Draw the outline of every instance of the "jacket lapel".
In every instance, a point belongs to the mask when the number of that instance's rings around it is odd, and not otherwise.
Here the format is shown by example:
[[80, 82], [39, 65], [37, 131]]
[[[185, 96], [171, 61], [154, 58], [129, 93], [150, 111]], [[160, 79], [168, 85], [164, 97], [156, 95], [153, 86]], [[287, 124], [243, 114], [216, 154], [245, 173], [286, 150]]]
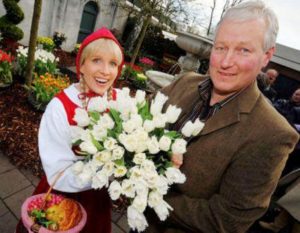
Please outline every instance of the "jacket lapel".
[[260, 95], [256, 82], [254, 82], [234, 99], [228, 103], [221, 109], [209, 119], [206, 122], [204, 127], [199, 136], [202, 135], [206, 135], [220, 129], [227, 127], [231, 125], [239, 122], [241, 113], [250, 113], [258, 99]]

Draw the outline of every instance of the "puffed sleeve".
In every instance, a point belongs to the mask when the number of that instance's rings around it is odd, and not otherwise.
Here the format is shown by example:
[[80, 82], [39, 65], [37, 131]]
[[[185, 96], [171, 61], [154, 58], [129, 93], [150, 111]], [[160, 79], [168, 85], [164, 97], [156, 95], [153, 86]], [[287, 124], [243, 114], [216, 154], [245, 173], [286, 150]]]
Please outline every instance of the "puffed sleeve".
[[62, 176], [59, 178], [54, 186], [54, 189], [65, 192], [78, 192], [91, 189], [91, 185], [89, 184], [83, 187], [76, 180], [70, 166], [79, 158], [73, 153], [71, 147], [72, 145], [70, 133], [70, 128], [64, 107], [60, 100], [55, 97], [48, 105], [46, 110], [42, 118], [39, 130], [38, 141], [40, 155], [44, 171], [45, 171], [48, 182], [51, 185], [59, 172], [65, 170]]

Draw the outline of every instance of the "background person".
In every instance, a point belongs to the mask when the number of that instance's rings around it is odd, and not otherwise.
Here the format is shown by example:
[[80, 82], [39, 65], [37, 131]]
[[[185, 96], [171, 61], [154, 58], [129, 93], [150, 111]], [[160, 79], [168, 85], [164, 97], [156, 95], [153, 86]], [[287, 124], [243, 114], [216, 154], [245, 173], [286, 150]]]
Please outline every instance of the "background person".
[[192, 74], [185, 75], [167, 87], [163, 89], [163, 93], [169, 96], [168, 104], [174, 104], [183, 109], [181, 116], [173, 128], [179, 130], [187, 120], [194, 120], [199, 117], [206, 124], [198, 136], [190, 139], [181, 169], [187, 178], [186, 182], [173, 188], [165, 199], [174, 209], [165, 222], [160, 222], [156, 215], [150, 209], [147, 213], [149, 225], [145, 232], [166, 233], [201, 232], [210, 233], [235, 232], [244, 233], [254, 221], [264, 214], [270, 202], [270, 198], [276, 186], [288, 155], [293, 149], [299, 137], [295, 131], [288, 123], [269, 103], [257, 87], [256, 78], [262, 69], [267, 65], [275, 50], [275, 42], [278, 29], [277, 19], [273, 11], [268, 8], [260, 1], [249, 1], [236, 6], [228, 10], [218, 25], [210, 58], [209, 77]]
[[[55, 183], [53, 192], [60, 193], [81, 203], [87, 212], [87, 223], [81, 233], [111, 233], [111, 203], [110, 198], [106, 189], [96, 190], [92, 190], [90, 184], [84, 187], [76, 181], [75, 176], [70, 167], [75, 161], [79, 159], [72, 150], [72, 146], [70, 126], [77, 124], [73, 119], [76, 107], [86, 107], [90, 98], [96, 96], [105, 96], [109, 99], [116, 99], [117, 92], [113, 88], [113, 84], [121, 71], [123, 63], [123, 53], [120, 44], [108, 29], [103, 28], [88, 36], [82, 43], [77, 56], [76, 61], [77, 75], [80, 81], [70, 86], [51, 100], [42, 118], [39, 131], [39, 151], [44, 171], [46, 175], [41, 180], [34, 193], [34, 194], [45, 193], [49, 190], [49, 184], [53, 183], [59, 172], [64, 171], [63, 175]], [[17, 233], [22, 232], [22, 223], [20, 222], [17, 228]]]

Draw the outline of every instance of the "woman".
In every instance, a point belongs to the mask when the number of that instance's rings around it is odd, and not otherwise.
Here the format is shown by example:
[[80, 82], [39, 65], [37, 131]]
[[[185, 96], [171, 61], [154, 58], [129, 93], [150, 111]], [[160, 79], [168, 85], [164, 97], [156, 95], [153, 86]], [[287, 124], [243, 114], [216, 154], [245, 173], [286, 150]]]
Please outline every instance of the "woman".
[[[79, 79], [78, 83], [72, 85], [59, 94], [49, 103], [41, 121], [39, 132], [39, 150], [43, 168], [46, 174], [42, 179], [33, 194], [43, 193], [47, 192], [50, 184], [54, 183], [53, 192], [57, 192], [74, 199], [81, 203], [87, 212], [87, 224], [81, 232], [86, 233], [111, 233], [111, 202], [106, 189], [96, 190], [92, 190], [90, 184], [84, 187], [76, 182], [75, 176], [70, 167], [78, 158], [72, 150], [70, 127], [77, 124], [73, 119], [76, 107], [80, 107], [87, 108], [90, 97], [99, 96], [103, 96], [109, 99], [116, 99], [117, 93], [113, 85], [120, 73], [123, 65], [123, 54], [121, 46], [117, 40], [108, 29], [103, 28], [88, 36], [82, 43], [77, 56], [76, 61], [77, 75]], [[20, 221], [16, 232], [22, 232], [22, 224]], [[54, 182], [57, 176], [61, 171], [65, 172]]]

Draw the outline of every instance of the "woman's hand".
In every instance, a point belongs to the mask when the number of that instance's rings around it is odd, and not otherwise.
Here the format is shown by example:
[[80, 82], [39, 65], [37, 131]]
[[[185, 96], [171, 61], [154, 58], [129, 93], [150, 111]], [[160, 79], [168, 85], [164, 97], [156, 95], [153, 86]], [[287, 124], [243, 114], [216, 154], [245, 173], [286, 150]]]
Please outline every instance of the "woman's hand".
[[173, 166], [179, 169], [183, 163], [183, 154], [172, 154], [171, 160], [173, 164]]

